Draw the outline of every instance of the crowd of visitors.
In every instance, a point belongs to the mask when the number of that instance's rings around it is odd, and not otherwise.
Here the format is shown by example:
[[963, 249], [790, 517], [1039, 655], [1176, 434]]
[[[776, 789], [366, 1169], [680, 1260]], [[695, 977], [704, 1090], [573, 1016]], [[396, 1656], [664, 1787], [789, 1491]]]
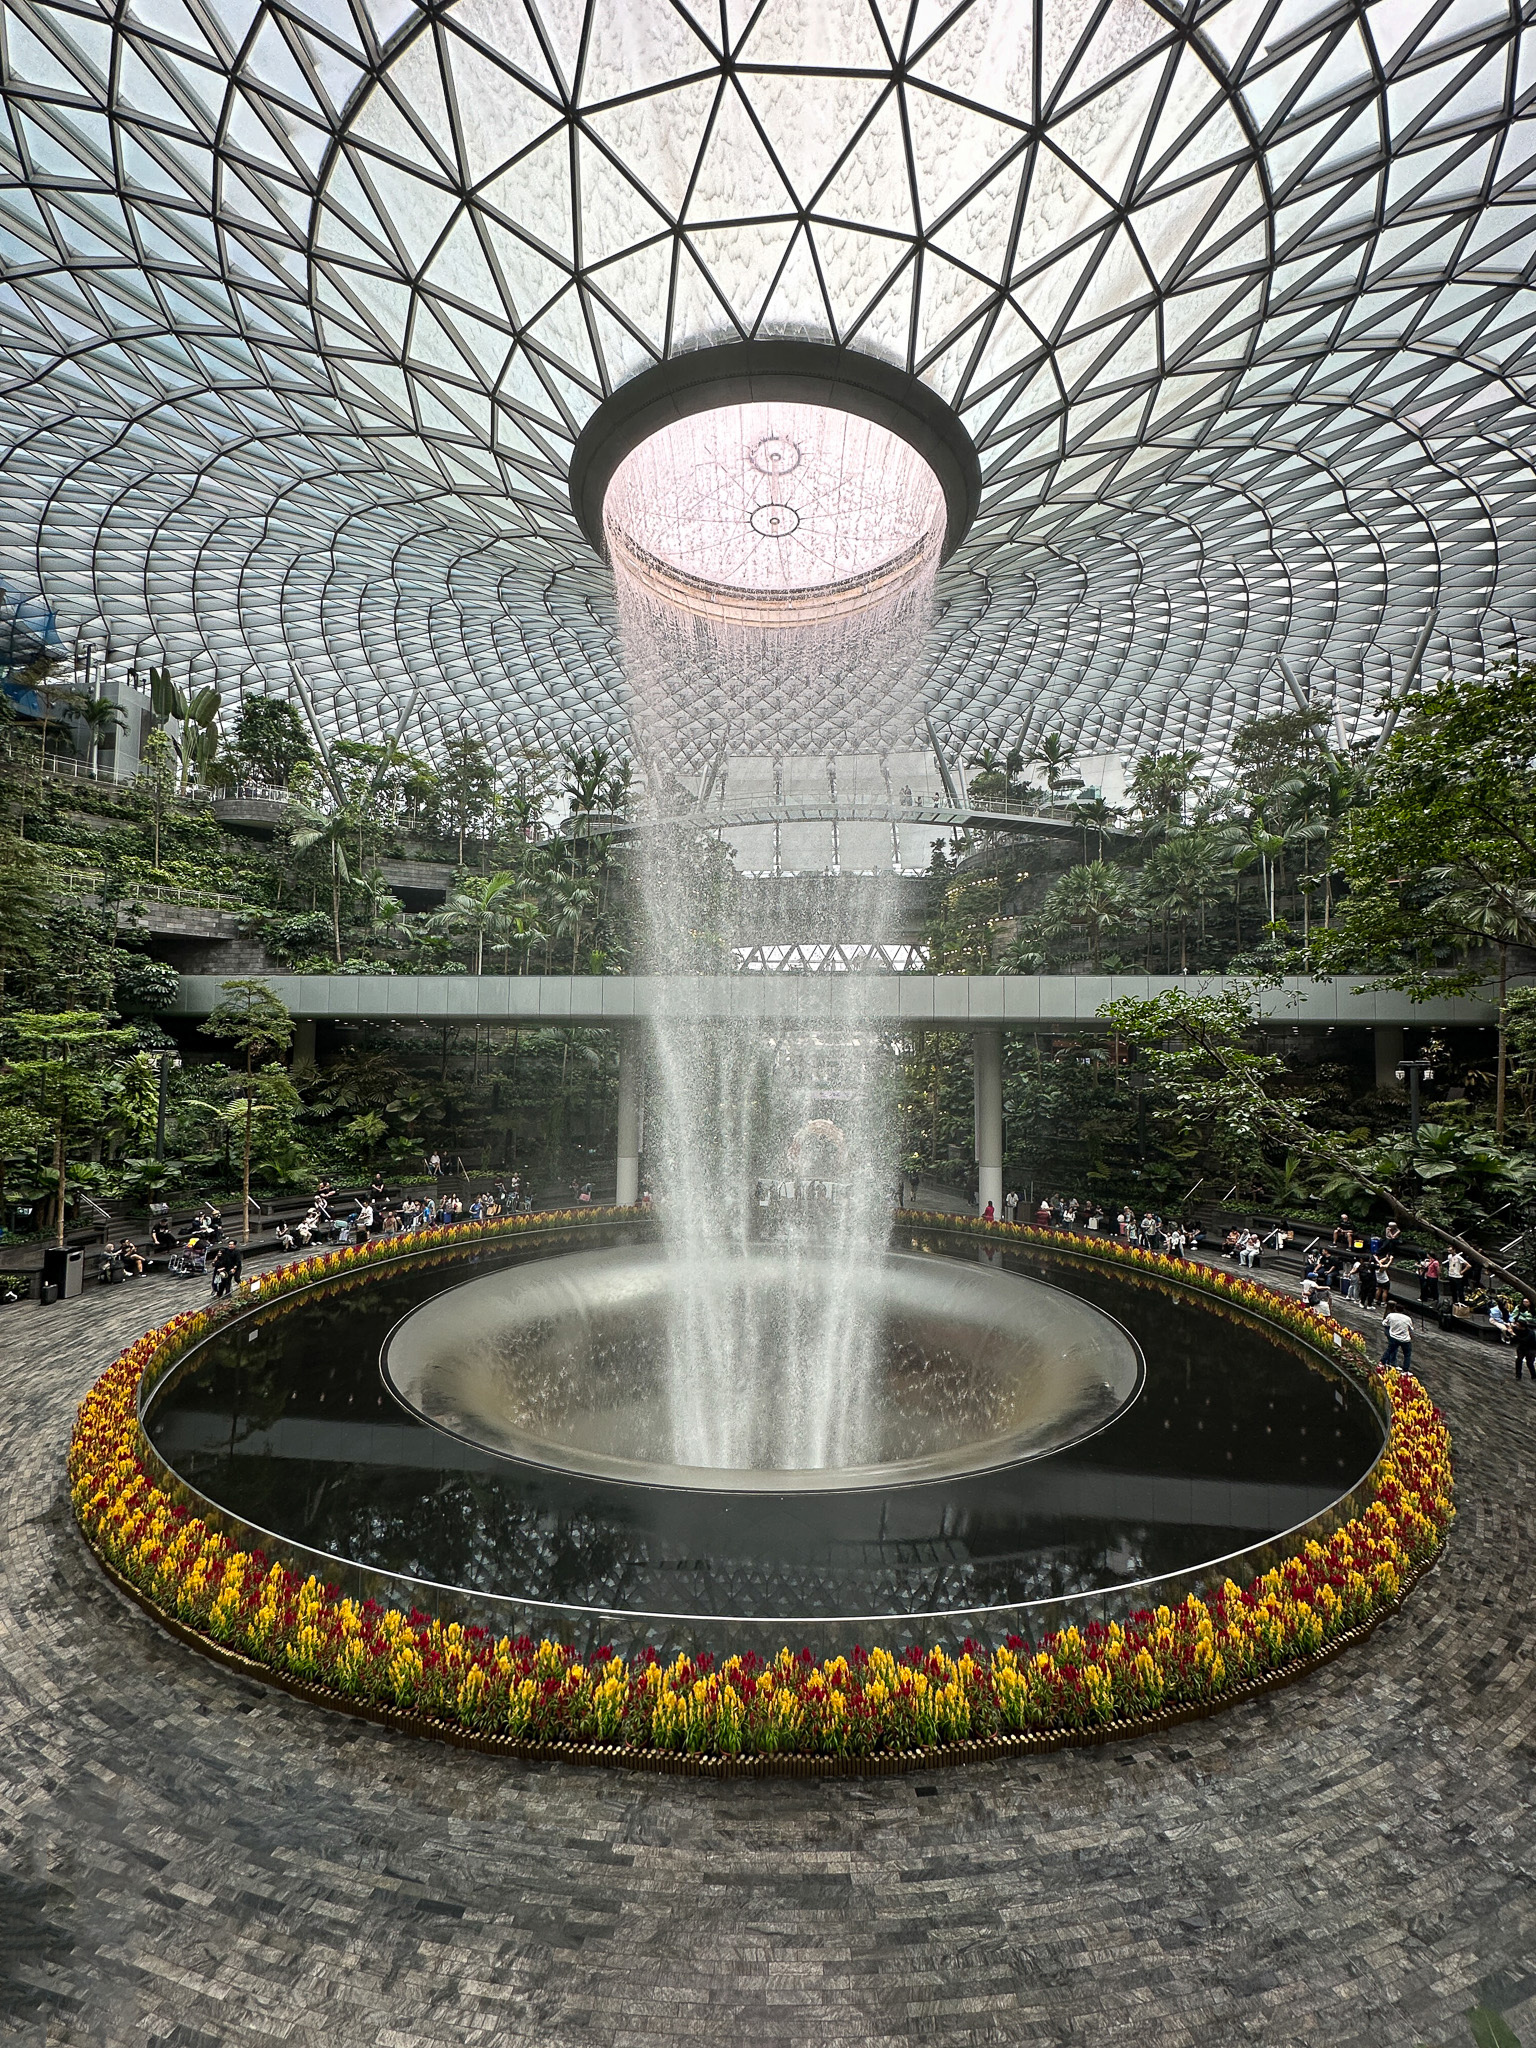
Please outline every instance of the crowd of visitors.
[[333, 1183], [322, 1179], [306, 1214], [296, 1222], [281, 1225], [276, 1235], [279, 1247], [290, 1252], [316, 1245], [361, 1244], [377, 1237], [392, 1238], [467, 1221], [482, 1222], [531, 1211], [534, 1199], [519, 1174], [497, 1176], [488, 1188], [466, 1200], [451, 1188], [439, 1196], [391, 1195], [382, 1175], [376, 1175], [370, 1187], [349, 1202], [339, 1199]]
[[[1536, 1383], [1536, 1312], [1526, 1300], [1484, 1295], [1481, 1265], [1455, 1246], [1443, 1255], [1434, 1247], [1421, 1255], [1407, 1247], [1397, 1221], [1364, 1230], [1342, 1214], [1325, 1242], [1320, 1234], [1302, 1248], [1301, 1299], [1322, 1324], [1336, 1324], [1335, 1303], [1348, 1303], [1382, 1316], [1384, 1344], [1383, 1361], [1411, 1358], [1413, 1319], [1393, 1292], [1394, 1275], [1417, 1277], [1421, 1311], [1470, 1318], [1474, 1307], [1485, 1310], [1488, 1324], [1503, 1344], [1513, 1347], [1517, 1380], [1526, 1369]], [[1053, 1195], [1042, 1198], [1031, 1219], [1038, 1227], [1091, 1233], [1112, 1229], [1123, 1242], [1186, 1257], [1222, 1257], [1250, 1271], [1261, 1267], [1266, 1253], [1281, 1253], [1295, 1245], [1298, 1232], [1282, 1223], [1230, 1227], [1220, 1239], [1208, 1242], [1202, 1226], [1123, 1206], [1107, 1219], [1104, 1204]], [[1002, 1203], [1005, 1220], [1017, 1220], [1020, 1196], [1010, 1191]], [[984, 1220], [995, 1220], [990, 1202], [982, 1211]]]

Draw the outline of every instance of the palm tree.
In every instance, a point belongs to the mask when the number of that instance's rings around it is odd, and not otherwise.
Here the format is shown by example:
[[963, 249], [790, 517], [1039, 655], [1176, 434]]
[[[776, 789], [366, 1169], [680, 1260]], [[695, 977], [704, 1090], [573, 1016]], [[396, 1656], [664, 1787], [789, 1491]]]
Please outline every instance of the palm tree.
[[344, 809], [324, 815], [306, 806], [299, 810], [300, 824], [291, 832], [290, 845], [297, 854], [317, 846], [325, 848], [330, 873], [334, 958], [338, 967], [342, 964], [343, 956], [340, 929], [341, 890], [351, 879], [345, 856], [345, 842], [351, 830], [351, 819]]
[[569, 931], [571, 938], [571, 974], [576, 974], [580, 938], [587, 910], [597, 902], [595, 892], [580, 878], [569, 878], [557, 884], [558, 917], [555, 936], [563, 938]]
[[500, 871], [484, 877], [460, 875], [440, 914], [444, 929], [473, 940], [474, 974], [482, 975], [486, 943], [489, 936], [494, 949], [498, 934], [511, 920], [529, 915], [535, 907], [529, 900], [512, 895], [520, 879], [512, 872]]
[[1087, 937], [1093, 971], [1098, 972], [1104, 939], [1130, 916], [1135, 904], [1135, 889], [1123, 870], [1101, 861], [1073, 867], [1050, 888], [1042, 910], [1042, 926], [1049, 935], [1081, 934]]
[[1030, 764], [1044, 768], [1050, 811], [1054, 814], [1057, 793], [1062, 789], [1081, 786], [1081, 778], [1073, 774], [1074, 748], [1060, 733], [1047, 735], [1035, 744], [1029, 755]]
[[116, 703], [104, 697], [80, 699], [77, 714], [88, 729], [88, 771], [94, 776], [98, 765], [99, 750], [109, 737], [127, 729], [128, 720], [124, 710]]
[[1181, 946], [1180, 973], [1188, 973], [1188, 942], [1190, 921], [1199, 914], [1203, 933], [1205, 900], [1216, 886], [1222, 870], [1220, 855], [1206, 832], [1194, 830], [1175, 833], [1154, 850], [1142, 873], [1142, 890], [1147, 906], [1167, 923], [1178, 922]]
[[1101, 863], [1104, 858], [1104, 834], [1120, 816], [1119, 810], [1108, 803], [1101, 793], [1095, 792], [1092, 796], [1082, 798], [1073, 806], [1072, 815], [1083, 829], [1083, 861], [1088, 862], [1087, 840], [1090, 829], [1097, 835], [1097, 858]]
[[1234, 888], [1240, 888], [1240, 875], [1257, 862], [1260, 869], [1262, 899], [1267, 907], [1267, 921], [1272, 925], [1275, 920], [1275, 862], [1286, 846], [1284, 835], [1271, 829], [1260, 812], [1250, 820], [1229, 827], [1225, 836], [1232, 853], [1232, 865], [1238, 879]]

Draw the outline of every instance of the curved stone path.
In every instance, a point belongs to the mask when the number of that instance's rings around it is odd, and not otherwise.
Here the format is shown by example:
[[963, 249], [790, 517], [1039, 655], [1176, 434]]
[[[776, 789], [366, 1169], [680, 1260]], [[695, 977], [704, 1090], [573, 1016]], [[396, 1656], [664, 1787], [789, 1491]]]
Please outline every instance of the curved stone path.
[[1536, 1387], [1512, 1385], [1508, 1355], [1469, 1340], [1421, 1339], [1416, 1362], [1454, 1428], [1461, 1514], [1448, 1556], [1397, 1619], [1304, 1685], [1155, 1742], [889, 1781], [706, 1783], [502, 1763], [416, 1742], [315, 1710], [218, 1670], [173, 1643], [107, 1585], [75, 1533], [62, 1483], [63, 1454], [75, 1401], [136, 1331], [188, 1303], [187, 1284], [154, 1279], [40, 1313], [31, 1304], [0, 1311], [5, 1506], [0, 1654], [0, 2034], [81, 2048], [102, 2044], [537, 2044], [967, 2042], [1414, 2044], [1469, 2041], [1468, 2008], [1490, 2002], [1536, 2048], [1536, 1825], [1531, 1816], [1536, 1608], [1528, 1495], [1536, 1436]]

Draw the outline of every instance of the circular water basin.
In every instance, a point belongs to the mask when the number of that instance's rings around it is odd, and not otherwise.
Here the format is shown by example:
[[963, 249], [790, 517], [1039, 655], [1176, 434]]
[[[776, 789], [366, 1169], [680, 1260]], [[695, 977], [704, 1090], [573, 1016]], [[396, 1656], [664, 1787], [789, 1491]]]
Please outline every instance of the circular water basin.
[[[568, 1255], [481, 1276], [419, 1305], [392, 1330], [383, 1349], [384, 1378], [405, 1406], [441, 1430], [512, 1459], [626, 1482], [774, 1493], [876, 1487], [952, 1477], [1033, 1459], [1091, 1437], [1136, 1397], [1144, 1377], [1140, 1352], [1127, 1331], [1102, 1310], [1036, 1278], [894, 1254], [848, 1269], [778, 1248], [680, 1262], [655, 1245]], [[706, 1305], [715, 1329], [754, 1329], [753, 1357], [772, 1361], [767, 1374], [730, 1370], [728, 1349], [709, 1401], [729, 1403], [731, 1428], [701, 1426], [699, 1390], [679, 1338]], [[834, 1340], [855, 1329], [870, 1341], [852, 1347]]]

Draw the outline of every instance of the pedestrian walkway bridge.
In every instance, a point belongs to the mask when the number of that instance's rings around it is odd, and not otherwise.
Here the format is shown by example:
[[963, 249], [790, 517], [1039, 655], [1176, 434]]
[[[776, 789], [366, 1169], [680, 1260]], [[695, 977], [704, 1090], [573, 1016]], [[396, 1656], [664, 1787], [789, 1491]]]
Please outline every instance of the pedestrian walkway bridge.
[[[615, 976], [305, 975], [263, 977], [296, 1018], [501, 1025], [618, 1027], [664, 1019], [812, 1028], [855, 1025], [898, 1028], [1062, 1030], [1092, 1025], [1105, 1002], [1146, 998], [1168, 989], [1213, 995], [1254, 985], [1223, 977], [933, 975], [910, 973], [748, 973], [690, 977]], [[1496, 1006], [1483, 997], [1446, 997], [1418, 1003], [1403, 993], [1363, 988], [1356, 977], [1287, 980], [1253, 990], [1257, 1012], [1278, 1024], [1419, 1027], [1493, 1024]], [[222, 977], [211, 975], [184, 975], [173, 1015], [203, 1017], [222, 999]]]

